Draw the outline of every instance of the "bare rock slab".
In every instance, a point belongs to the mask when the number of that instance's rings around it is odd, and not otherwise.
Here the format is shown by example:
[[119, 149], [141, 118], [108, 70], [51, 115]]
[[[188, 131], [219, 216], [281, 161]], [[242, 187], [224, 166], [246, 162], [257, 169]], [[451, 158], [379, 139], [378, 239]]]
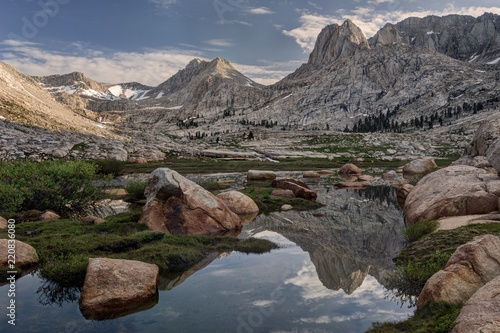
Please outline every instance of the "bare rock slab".
[[88, 265], [80, 302], [80, 309], [85, 318], [93, 320], [102, 320], [115, 318], [146, 309], [157, 303], [157, 290], [159, 279], [159, 270], [158, 266], [137, 261], [115, 259], [97, 258], [91, 258]]
[[405, 220], [407, 224], [412, 224], [422, 219], [436, 219], [441, 217], [470, 215], [479, 214], [485, 214], [498, 210], [498, 196], [490, 192], [494, 187], [487, 185], [491, 182], [496, 182], [499, 178], [495, 175], [488, 174], [485, 170], [469, 166], [459, 165], [455, 165], [434, 172], [422, 178], [408, 195], [404, 206]]
[[152, 230], [177, 234], [202, 235], [214, 235], [241, 228], [241, 221], [237, 214], [231, 211], [224, 202], [200, 186], [168, 168], [161, 168], [156, 170], [150, 175], [145, 193], [147, 202], [143, 209], [140, 222], [145, 224]]
[[491, 235], [478, 236], [472, 241], [459, 247], [448, 261], [444, 269], [433, 275], [426, 283], [418, 299], [418, 306], [422, 307], [430, 301], [442, 301], [455, 304], [463, 304], [480, 288], [492, 280], [500, 276], [500, 237]]
[[500, 332], [500, 276], [485, 285], [476, 292], [465, 304], [456, 320], [456, 326], [453, 328], [452, 333], [459, 333], [480, 332], [489, 333]]
[[249, 170], [247, 173], [247, 181], [271, 181], [277, 178], [277, 177], [276, 173], [272, 171], [260, 170]]
[[[38, 264], [39, 258], [36, 250], [30, 245], [20, 241], [15, 240], [15, 260], [16, 258], [15, 266], [18, 268], [26, 268]], [[0, 267], [8, 267], [9, 261], [8, 262], [9, 240], [7, 239], [0, 239]], [[9, 247], [12, 248], [12, 241]]]

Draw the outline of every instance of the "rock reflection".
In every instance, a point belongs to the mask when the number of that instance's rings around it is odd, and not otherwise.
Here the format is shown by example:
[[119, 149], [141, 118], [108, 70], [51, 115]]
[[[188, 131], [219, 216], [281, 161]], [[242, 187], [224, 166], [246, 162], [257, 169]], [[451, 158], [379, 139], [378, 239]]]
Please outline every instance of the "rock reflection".
[[397, 204], [394, 188], [383, 186], [378, 186], [360, 190], [334, 190], [328, 187], [319, 187], [314, 189], [318, 192], [318, 201], [326, 206], [314, 211], [298, 212], [294, 211], [284, 212], [277, 212], [267, 215], [261, 215], [251, 225], [252, 231], [248, 230], [252, 235], [264, 229], [277, 232], [294, 242], [304, 250], [308, 252], [320, 279], [324, 286], [333, 290], [343, 289], [347, 294], [351, 294], [361, 285], [368, 274], [376, 278], [381, 284], [385, 284], [387, 277], [394, 268], [393, 258], [397, 256], [405, 245], [406, 240], [403, 234], [404, 223], [402, 213]]

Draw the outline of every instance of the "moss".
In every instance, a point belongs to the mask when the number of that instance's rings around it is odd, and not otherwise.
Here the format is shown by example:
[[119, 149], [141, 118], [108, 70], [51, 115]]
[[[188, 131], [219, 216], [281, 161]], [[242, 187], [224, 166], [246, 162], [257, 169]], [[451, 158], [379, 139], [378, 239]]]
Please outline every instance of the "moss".
[[266, 213], [275, 211], [279, 211], [283, 205], [288, 204], [294, 207], [294, 210], [302, 211], [307, 210], [312, 210], [317, 209], [323, 207], [323, 205], [317, 202], [303, 199], [299, 198], [283, 198], [270, 195], [275, 188], [263, 186], [251, 186], [253, 187], [248, 187], [241, 191], [243, 193], [253, 199], [259, 208], [261, 212]]
[[[158, 265], [162, 272], [180, 271], [186, 269], [204, 259], [207, 254], [214, 251], [241, 251], [247, 253], [262, 253], [277, 248], [275, 244], [265, 240], [243, 240], [227, 237], [172, 235], [151, 231], [144, 225], [137, 223], [139, 216], [138, 211], [108, 218], [106, 223], [98, 225], [89, 225], [73, 220], [64, 220], [48, 222], [21, 223], [16, 226], [16, 238], [33, 246], [38, 252], [40, 259], [39, 267], [41, 276], [67, 287], [82, 287], [89, 257], [99, 257], [118, 258], [142, 261]], [[7, 232], [1, 231], [0, 238], [7, 238]]]
[[438, 302], [431, 302], [425, 307], [417, 311], [413, 317], [405, 321], [394, 323], [374, 323], [371, 329], [366, 332], [369, 333], [394, 333], [398, 332], [413, 333], [446, 333], [450, 332], [454, 325], [454, 323], [460, 312], [461, 306]]

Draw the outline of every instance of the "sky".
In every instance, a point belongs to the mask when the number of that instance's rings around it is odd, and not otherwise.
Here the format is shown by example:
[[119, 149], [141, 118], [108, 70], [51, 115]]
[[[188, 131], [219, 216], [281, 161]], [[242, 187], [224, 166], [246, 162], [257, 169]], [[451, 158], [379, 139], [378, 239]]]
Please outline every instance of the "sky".
[[361, 28], [367, 37], [371, 37], [388, 22], [396, 23], [409, 16], [423, 17], [429, 15], [465, 14], [480, 17], [485, 11], [500, 14], [500, 4], [498, 0], [464, 0], [446, 1], [424, 0], [314, 0], [308, 1], [286, 0], [42, 0], [0, 0], [0, 61], [6, 62], [29, 75], [48, 75], [68, 73], [78, 71], [97, 81], [107, 83], [139, 82], [151, 85], [158, 85], [186, 66], [194, 57], [209, 61], [219, 56], [228, 60], [241, 72], [261, 84], [271, 84], [278, 81], [306, 62], [321, 29], [328, 25], [350, 19]]

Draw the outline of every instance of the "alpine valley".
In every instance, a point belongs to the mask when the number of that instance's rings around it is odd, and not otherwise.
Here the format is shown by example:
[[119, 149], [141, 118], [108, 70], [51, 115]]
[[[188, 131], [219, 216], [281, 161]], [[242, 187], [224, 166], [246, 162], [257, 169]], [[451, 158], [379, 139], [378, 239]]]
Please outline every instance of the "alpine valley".
[[[459, 153], [480, 121], [497, 112], [500, 101], [500, 15], [486, 13], [479, 17], [456, 15], [442, 17], [408, 18], [396, 24], [387, 24], [369, 40], [352, 21], [327, 26], [321, 31], [307, 63], [277, 83], [269, 86], [258, 84], [241, 73], [227, 60], [220, 58], [209, 61], [194, 59], [183, 69], [155, 88], [135, 82], [112, 84], [98, 83], [79, 72], [43, 77], [30, 77], [4, 63], [0, 63], [0, 146], [2, 158], [39, 160], [45, 158], [111, 158], [136, 162], [159, 161], [171, 154], [180, 153], [188, 155], [209, 154], [238, 142], [238, 157], [272, 156], [277, 157], [301, 155], [308, 148], [297, 146], [305, 137], [331, 133], [348, 132], [370, 133], [367, 142], [388, 143], [423, 140], [424, 149], [408, 148], [404, 151], [390, 154], [407, 158], [427, 154], [434, 141], [452, 141], [456, 150], [450, 153]], [[309, 157], [331, 157], [328, 151], [323, 154], [309, 150]]]

